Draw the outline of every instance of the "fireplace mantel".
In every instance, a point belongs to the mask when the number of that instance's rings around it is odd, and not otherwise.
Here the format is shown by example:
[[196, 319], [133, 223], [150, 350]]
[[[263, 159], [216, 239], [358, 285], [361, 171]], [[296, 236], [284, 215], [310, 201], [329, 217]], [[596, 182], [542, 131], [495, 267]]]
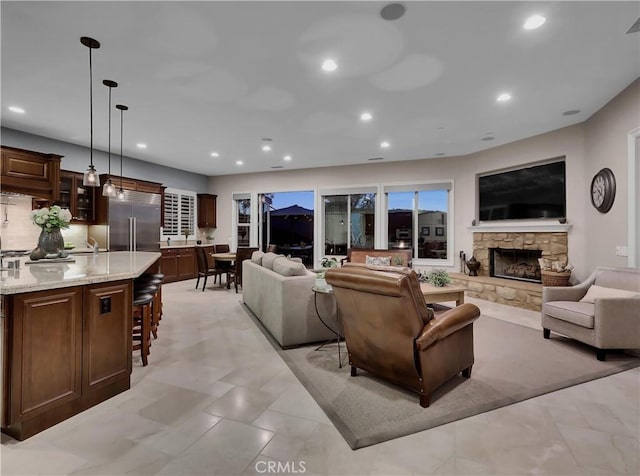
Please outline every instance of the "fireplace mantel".
[[480, 233], [525, 233], [548, 232], [567, 232], [572, 228], [572, 224], [547, 223], [499, 224], [483, 224], [467, 227], [468, 230]]

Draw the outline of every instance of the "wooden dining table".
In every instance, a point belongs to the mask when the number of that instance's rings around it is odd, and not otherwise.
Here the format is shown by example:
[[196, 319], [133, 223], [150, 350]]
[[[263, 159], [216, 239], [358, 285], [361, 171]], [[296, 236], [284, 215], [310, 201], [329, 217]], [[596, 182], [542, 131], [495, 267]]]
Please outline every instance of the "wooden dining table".
[[[222, 262], [229, 265], [228, 266], [230, 270], [236, 258], [236, 253], [228, 252], [223, 253], [210, 253], [210, 255], [214, 260]], [[229, 273], [227, 273], [227, 289], [230, 289]], [[221, 285], [222, 288], [222, 279], [220, 279]]]

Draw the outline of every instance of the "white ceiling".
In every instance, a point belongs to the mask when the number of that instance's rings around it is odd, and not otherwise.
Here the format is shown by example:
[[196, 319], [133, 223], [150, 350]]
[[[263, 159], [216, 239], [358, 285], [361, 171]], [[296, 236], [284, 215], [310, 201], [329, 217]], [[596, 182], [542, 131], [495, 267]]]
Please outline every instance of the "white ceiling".
[[[370, 158], [382, 156], [386, 162], [466, 154], [584, 121], [640, 75], [640, 34], [625, 34], [640, 15], [640, 2], [405, 2], [407, 13], [397, 21], [382, 20], [379, 13], [385, 2], [270, 2], [1, 2], [2, 126], [87, 146], [89, 142], [88, 49], [79, 43], [80, 36], [92, 36], [103, 45], [93, 53], [94, 79], [94, 146], [107, 149], [107, 89], [101, 81], [110, 78], [120, 84], [113, 92], [113, 104], [122, 103], [131, 107], [125, 114], [125, 155], [202, 174], [217, 175], [271, 170], [272, 165], [297, 168], [364, 163]], [[526, 18], [537, 12], [548, 20], [539, 30], [526, 31], [521, 27]], [[319, 68], [323, 58], [335, 57], [340, 69], [328, 75]], [[112, 148], [119, 151], [119, 112], [114, 109]], [[261, 152], [260, 141], [265, 137], [273, 139], [273, 152]], [[369, 124], [359, 121], [359, 114], [366, 109], [375, 116]], [[508, 90], [513, 100], [498, 104], [495, 97]], [[6, 110], [14, 104], [27, 110], [22, 116]], [[392, 148], [380, 150], [380, 141], [389, 140]], [[563, 112], [577, 109], [581, 113], [564, 117]], [[148, 144], [146, 151], [136, 148], [137, 141]], [[286, 153], [294, 160], [282, 162]]]

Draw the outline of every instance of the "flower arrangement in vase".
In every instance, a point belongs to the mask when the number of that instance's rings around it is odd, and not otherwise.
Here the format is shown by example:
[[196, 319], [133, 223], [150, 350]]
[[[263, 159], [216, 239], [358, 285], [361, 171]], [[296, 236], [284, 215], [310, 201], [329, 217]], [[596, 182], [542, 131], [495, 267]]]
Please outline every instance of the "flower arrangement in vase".
[[49, 208], [44, 207], [31, 212], [31, 218], [34, 224], [40, 227], [41, 231], [38, 242], [38, 246], [31, 252], [31, 259], [50, 258], [55, 258], [60, 256], [64, 251], [64, 240], [60, 230], [69, 227], [72, 216], [69, 210], [55, 205]]

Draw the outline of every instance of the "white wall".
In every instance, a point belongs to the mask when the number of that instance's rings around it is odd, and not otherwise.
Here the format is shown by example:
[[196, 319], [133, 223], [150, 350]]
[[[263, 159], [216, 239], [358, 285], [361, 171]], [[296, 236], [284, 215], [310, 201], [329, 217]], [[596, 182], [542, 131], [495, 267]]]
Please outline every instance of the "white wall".
[[[586, 278], [596, 265], [625, 266], [625, 258], [615, 257], [615, 244], [625, 244], [627, 234], [626, 201], [626, 186], [621, 184], [626, 176], [626, 150], [627, 132], [639, 126], [640, 88], [637, 80], [586, 122], [465, 156], [411, 161], [271, 172], [213, 177], [209, 178], [209, 192], [218, 195], [218, 236], [226, 237], [232, 234], [231, 209], [231, 194], [235, 192], [266, 192], [296, 190], [314, 190], [318, 188], [367, 185], [382, 183], [454, 179], [454, 269], [458, 268], [458, 251], [463, 250], [470, 256], [473, 240], [473, 231], [468, 229], [475, 217], [476, 199], [476, 174], [562, 156], [566, 156], [567, 190], [567, 221], [573, 226], [569, 232], [569, 260], [575, 267], [574, 276], [578, 281]], [[612, 167], [618, 178], [619, 189], [612, 212], [599, 217], [590, 204], [589, 189], [592, 175], [604, 166]]]
[[608, 166], [613, 172], [616, 179], [616, 196], [611, 210], [605, 214], [600, 213], [590, 205], [587, 207], [586, 222], [586, 229], [589, 236], [586, 260], [590, 270], [599, 265], [624, 267], [628, 265], [626, 257], [616, 256], [616, 245], [628, 246], [628, 189], [628, 133], [640, 126], [640, 80], [637, 80], [595, 114], [587, 121], [586, 134], [586, 148], [587, 152], [585, 172], [588, 182], [580, 199], [590, 203], [589, 187], [591, 179], [601, 169]]

